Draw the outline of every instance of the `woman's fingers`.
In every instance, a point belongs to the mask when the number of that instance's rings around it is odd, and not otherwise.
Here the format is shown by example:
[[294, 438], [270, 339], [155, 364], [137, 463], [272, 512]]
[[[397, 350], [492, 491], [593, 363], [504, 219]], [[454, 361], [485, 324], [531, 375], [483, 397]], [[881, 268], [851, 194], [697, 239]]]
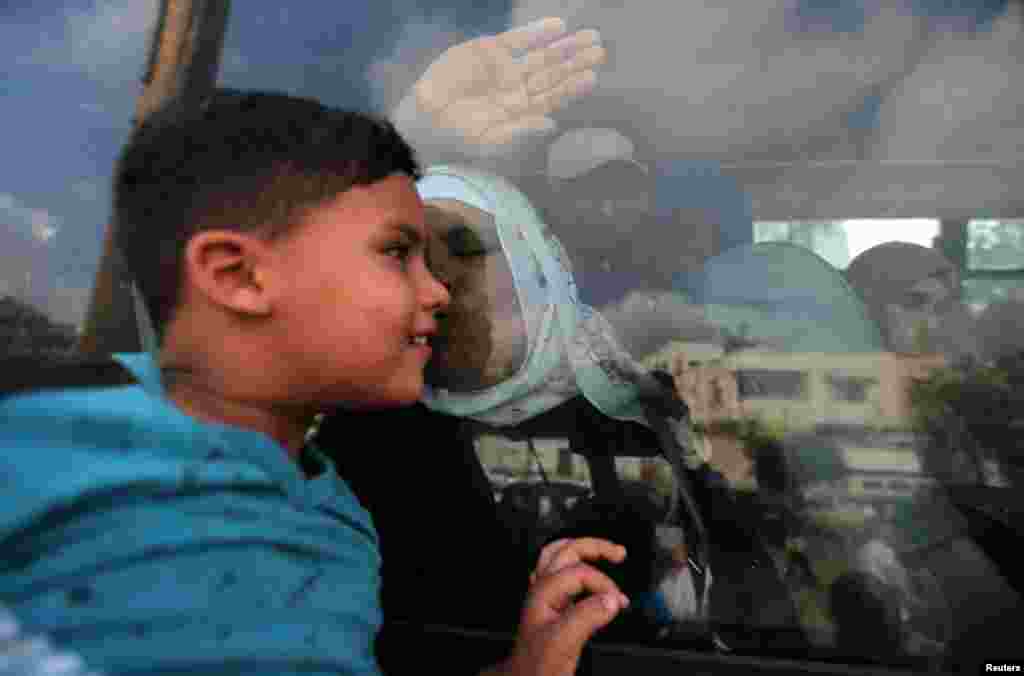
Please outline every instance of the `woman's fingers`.
[[500, 46], [513, 52], [534, 49], [545, 45], [565, 35], [566, 29], [565, 23], [562, 19], [549, 17], [532, 22], [528, 24], [511, 29], [495, 36], [496, 41]]

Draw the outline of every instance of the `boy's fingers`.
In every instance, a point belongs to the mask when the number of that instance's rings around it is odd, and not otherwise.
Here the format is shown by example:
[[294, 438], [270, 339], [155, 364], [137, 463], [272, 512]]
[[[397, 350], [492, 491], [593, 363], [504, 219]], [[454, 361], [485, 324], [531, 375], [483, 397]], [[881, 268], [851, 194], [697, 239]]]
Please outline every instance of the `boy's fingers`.
[[539, 571], [546, 569], [561, 549], [571, 541], [567, 537], [552, 541], [543, 547], [539, 556], [535, 569]]
[[527, 623], [543, 622], [552, 612], [560, 613], [570, 606], [574, 599], [585, 592], [596, 595], [609, 595], [619, 601], [620, 605], [625, 605], [629, 602], [613, 581], [601, 571], [591, 566], [580, 563], [558, 573], [539, 578], [533, 587], [525, 609]]
[[579, 646], [580, 650], [585, 642], [591, 638], [596, 631], [606, 626], [625, 608], [625, 604], [619, 594], [602, 594], [589, 597], [578, 603], [567, 612], [561, 621], [562, 629], [560, 635], [567, 645]]
[[[567, 541], [557, 541], [543, 551], [536, 569], [537, 574], [552, 574], [582, 561], [608, 560], [614, 563], [621, 563], [626, 557], [626, 549], [622, 546], [603, 539], [595, 538], [580, 538]], [[552, 547], [558, 543], [563, 543], [556, 547]]]
[[543, 573], [552, 574], [583, 561], [607, 560], [616, 563], [620, 563], [625, 559], [626, 553], [624, 547], [606, 541], [589, 539], [585, 541], [577, 541], [562, 549], [555, 557], [547, 569]]

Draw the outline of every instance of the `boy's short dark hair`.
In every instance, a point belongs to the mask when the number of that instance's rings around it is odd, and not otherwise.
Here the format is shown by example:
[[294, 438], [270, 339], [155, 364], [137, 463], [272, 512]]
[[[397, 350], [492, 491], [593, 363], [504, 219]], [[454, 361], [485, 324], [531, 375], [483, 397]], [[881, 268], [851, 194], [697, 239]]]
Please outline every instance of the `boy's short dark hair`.
[[368, 185], [399, 172], [418, 180], [421, 172], [412, 149], [389, 122], [364, 113], [328, 108], [315, 100], [274, 93], [220, 90], [192, 110], [172, 105], [152, 115], [133, 134], [119, 158], [114, 181], [115, 242], [142, 295], [159, 336], [177, 305], [186, 243], [194, 234], [213, 229], [260, 232], [271, 238], [283, 234], [313, 208], [356, 185]]

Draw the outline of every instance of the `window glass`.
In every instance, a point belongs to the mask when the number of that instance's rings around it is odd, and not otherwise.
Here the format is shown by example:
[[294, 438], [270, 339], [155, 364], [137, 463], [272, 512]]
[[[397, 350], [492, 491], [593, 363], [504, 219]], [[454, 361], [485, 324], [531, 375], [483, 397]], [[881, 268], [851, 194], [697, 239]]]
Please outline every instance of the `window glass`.
[[642, 458], [632, 457], [617, 457], [616, 462], [616, 470], [618, 475], [626, 485], [638, 494], [647, 496], [660, 510], [668, 510], [673, 500], [673, 492], [677, 488], [671, 467], [667, 460], [661, 457], [646, 457]]
[[567, 439], [546, 439], [526, 441], [510, 439], [499, 434], [482, 434], [475, 439], [475, 446], [479, 458], [498, 495], [504, 485], [514, 482], [542, 482], [546, 480], [564, 481], [586, 487], [590, 485], [588, 468], [583, 458], [570, 452]]
[[[562, 288], [603, 318], [622, 353], [667, 372], [693, 418], [694, 502], [706, 510], [714, 583], [705, 618], [732, 653], [931, 669], [967, 664], [981, 653], [979, 633], [998, 637], [990, 618], [1023, 602], [1015, 563], [984, 537], [995, 494], [972, 490], [1018, 487], [1023, 360], [1013, 361], [1024, 326], [1012, 303], [1022, 300], [1021, 155], [1021, 13], [1016, 4], [998, 0], [953, 3], [924, 0], [829, 2], [624, 3], [536, 0], [483, 4], [460, 0], [335, 3], [304, 9], [255, 0], [233, 8], [220, 76], [222, 85], [280, 90], [391, 116], [427, 164], [464, 164], [501, 177], [522, 191], [508, 234], [533, 217], [542, 223], [547, 245], [564, 247], [572, 284]], [[617, 533], [650, 535], [639, 575], [653, 581], [637, 608], [664, 607], [615, 635], [621, 642], [672, 649], [716, 649], [683, 626], [699, 606], [699, 557], [675, 470], [644, 437], [613, 421], [588, 441], [605, 440], [612, 468], [568, 451], [570, 435], [588, 423], [582, 417], [528, 441], [514, 429], [479, 436], [476, 449], [506, 523], [530, 529], [534, 547], [571, 525], [623, 517], [594, 507], [610, 491], [643, 518]], [[529, 79], [524, 72], [547, 59], [529, 55], [520, 32], [511, 51], [489, 60], [477, 39], [551, 16], [564, 18], [566, 33], [596, 30], [607, 53], [592, 85], [529, 98], [568, 70]], [[576, 386], [559, 362], [541, 394], [555, 399]], [[967, 223], [966, 266], [948, 238], [950, 223]], [[529, 371], [534, 356], [560, 347], [553, 340], [517, 353], [516, 366]], [[546, 282], [552, 271], [534, 258], [509, 268]], [[609, 350], [594, 360], [603, 373], [621, 377]], [[555, 62], [572, 48], [564, 41], [546, 56]], [[967, 493], [981, 512], [963, 505]]]
[[510, 438], [497, 430], [475, 436], [474, 445], [479, 459], [489, 482], [503, 522], [510, 527], [526, 534], [526, 542], [535, 551], [567, 526], [573, 511], [581, 508], [593, 492], [588, 465], [583, 457], [570, 451], [568, 438]]
[[828, 381], [832, 389], [832, 396], [834, 400], [859, 403], [867, 400], [869, 388], [877, 383], [877, 379], [851, 376], [839, 373], [829, 374]]
[[315, 97], [329, 104], [390, 113], [415, 80], [439, 53], [460, 41], [505, 28], [512, 5], [501, 3], [480, 6], [457, 0], [427, 3], [416, 0], [401, 0], [383, 3], [329, 3], [312, 12], [266, 0], [246, 3], [245, 9], [233, 8], [224, 45], [220, 81], [224, 87], [259, 88]]
[[146, 62], [148, 40], [156, 13], [156, 1], [85, 1], [62, 3], [6, 2], [0, 10], [0, 55], [5, 66], [0, 90], [5, 122], [0, 132], [0, 147], [4, 147], [4, 161], [0, 162], [0, 353], [68, 351], [84, 319], [102, 247], [104, 229], [110, 217], [110, 179], [114, 160], [130, 129], [139, 84]]
[[975, 310], [980, 312], [993, 303], [1012, 301], [1020, 302], [1024, 301], [1024, 280], [1014, 279], [996, 279], [970, 278], [963, 281], [964, 295], [965, 299]]
[[1003, 271], [1024, 269], [1024, 221], [972, 220], [967, 225], [967, 268], [972, 271]]
[[806, 377], [804, 373], [797, 371], [761, 370], [746, 369], [737, 372], [738, 387], [739, 395], [742, 399], [799, 399], [803, 397], [806, 387], [805, 383]]
[[[616, 640], [651, 647], [721, 650], [753, 656], [782, 653], [801, 659], [952, 669], [1015, 650], [1019, 625], [996, 620], [1024, 603], [1014, 530], [1019, 531], [1024, 363], [1024, 239], [1021, 8], [1005, 0], [882, 0], [689, 3], [420, 0], [295, 5], [254, 0], [233, 4], [218, 77], [222, 86], [282, 91], [390, 116], [426, 164], [453, 163], [496, 174], [523, 191], [510, 232], [532, 218], [543, 224], [544, 250], [566, 251], [553, 268], [515, 260], [540, 286], [565, 277], [555, 308], [590, 306], [588, 330], [609, 337], [591, 363], [614, 384], [625, 378], [619, 352], [665, 370], [692, 417], [693, 432], [672, 428], [686, 463], [655, 458], [664, 439], [606, 419], [589, 443], [606, 442], [605, 464], [569, 451], [569, 436], [588, 419], [528, 439], [512, 430], [480, 436], [476, 449], [500, 509], [538, 545], [568, 527], [609, 517], [593, 501], [619, 501], [617, 533], [638, 540], [635, 622]], [[4, 160], [0, 171], [0, 354], [65, 352], [81, 329], [110, 213], [110, 177], [119, 148], [129, 132], [157, 11], [175, 4], [153, 0], [74, 0], [53, 4], [17, 0], [0, 5]], [[548, 344], [517, 353], [510, 372], [582, 335], [515, 305], [547, 332]], [[966, 260], [951, 260], [940, 223], [966, 223]], [[681, 491], [689, 484], [708, 531], [704, 560]], [[560, 361], [545, 396], [580, 393]], [[702, 642], [687, 622], [697, 617], [716, 639]], [[531, 23], [550, 15], [563, 18], [567, 40], [549, 24]]]
[[935, 219], [856, 219], [844, 221], [759, 221], [754, 224], [754, 241], [778, 241], [789, 242], [812, 250], [838, 269], [845, 269], [855, 257], [874, 246], [891, 241], [911, 242], [926, 247], [932, 247], [934, 238], [939, 235], [939, 221]]

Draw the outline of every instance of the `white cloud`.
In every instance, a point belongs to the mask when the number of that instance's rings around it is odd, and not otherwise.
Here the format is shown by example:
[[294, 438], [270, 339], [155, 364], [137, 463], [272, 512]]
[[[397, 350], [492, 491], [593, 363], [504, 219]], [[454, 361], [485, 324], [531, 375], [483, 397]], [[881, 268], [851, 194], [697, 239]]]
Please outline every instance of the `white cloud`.
[[1011, 3], [1009, 11], [995, 20], [990, 32], [975, 37], [954, 33], [945, 35], [932, 47], [919, 67], [903, 82], [903, 86], [883, 103], [880, 113], [880, 135], [874, 155], [880, 159], [959, 159], [1002, 157], [1012, 163], [1024, 150], [1024, 122], [1020, 121], [1019, 111], [1024, 102], [1024, 76], [1019, 65], [1024, 56], [1024, 27], [1021, 6]]
[[[651, 119], [653, 145], [665, 151], [747, 158], [770, 144], [797, 142], [811, 130], [841, 133], [848, 123], [840, 113], [853, 110], [877, 85], [884, 95], [880, 113], [882, 132], [872, 155], [880, 159], [962, 158], [967, 152], [1024, 152], [1024, 133], [1018, 120], [1024, 97], [1024, 74], [1018, 66], [1024, 57], [1021, 6], [1012, 2], [1007, 13], [976, 33], [955, 29], [957, 22], [930, 20], [934, 30], [926, 30], [927, 21], [913, 15], [910, 1], [864, 0], [863, 29], [840, 34], [824, 28], [796, 34], [792, 17], [799, 0], [725, 0], [714, 3], [692, 0], [661, 3], [611, 3], [600, 0], [520, 0], [512, 21], [517, 25], [552, 14], [565, 18], [570, 26], [600, 29], [613, 57], [601, 77], [597, 95], [617, 104], [624, 100]], [[901, 83], [896, 92], [885, 91], [892, 82]]]
[[58, 218], [46, 209], [30, 207], [11, 193], [0, 193], [0, 224], [16, 233], [30, 236], [39, 243], [44, 244], [50, 243], [59, 231], [60, 227]]
[[69, 287], [61, 285], [58, 281], [47, 296], [45, 310], [56, 321], [80, 327], [84, 321], [86, 312], [89, 306], [92, 290], [87, 287]]
[[83, 179], [75, 182], [71, 186], [71, 191], [81, 200], [87, 202], [93, 202], [102, 199], [102, 189], [98, 182], [94, 180], [87, 180]]
[[629, 293], [619, 301], [601, 308], [601, 312], [611, 325], [621, 345], [635, 358], [642, 359], [672, 340], [718, 344], [722, 340], [719, 327], [707, 319], [702, 307], [688, 304], [682, 296], [670, 292], [637, 290]]
[[651, 129], [656, 145], [663, 150], [693, 153], [740, 154], [759, 144], [800, 138], [804, 131], [844, 108], [856, 105], [871, 85], [879, 83], [906, 67], [917, 25], [910, 13], [881, 2], [865, 13], [863, 31], [840, 36], [830, 32], [810, 32], [795, 36], [792, 30], [792, 0], [703, 2], [689, 0], [645, 6], [639, 12], [635, 4], [574, 0], [561, 12], [548, 0], [523, 0], [514, 15], [516, 25], [556, 12], [572, 26], [593, 27], [603, 32], [613, 60], [600, 77], [599, 94], [609, 100], [624, 101], [644, 112], [656, 111], [658, 129]]
[[453, 24], [441, 21], [430, 22], [415, 20], [406, 24], [391, 53], [383, 58], [373, 61], [367, 68], [366, 77], [371, 86], [372, 103], [380, 110], [386, 112], [387, 107], [396, 104], [405, 93], [405, 89], [417, 79], [436, 56], [446, 49], [470, 37], [460, 32]]
[[158, 0], [97, 0], [96, 4], [86, 9], [69, 9], [64, 17], [64, 33], [61, 40], [44, 40], [33, 54], [33, 60], [58, 69], [85, 72], [96, 81], [122, 86], [126, 79], [137, 79], [141, 75], [145, 60], [145, 51], [157, 14]]
[[56, 224], [55, 218], [45, 209], [31, 209], [31, 228], [32, 236], [38, 241], [44, 244], [48, 242], [58, 233], [59, 229]]

